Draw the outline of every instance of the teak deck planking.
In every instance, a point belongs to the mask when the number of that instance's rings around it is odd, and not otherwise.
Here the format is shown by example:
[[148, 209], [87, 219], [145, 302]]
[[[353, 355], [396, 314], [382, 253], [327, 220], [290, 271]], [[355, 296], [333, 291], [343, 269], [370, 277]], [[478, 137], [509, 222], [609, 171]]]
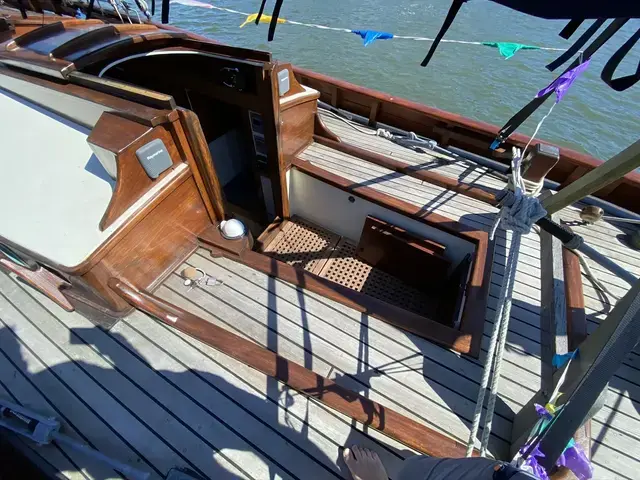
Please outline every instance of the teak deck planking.
[[[79, 314], [65, 312], [42, 295], [0, 273], [0, 317], [3, 323], [0, 387], [31, 407], [63, 417], [67, 431], [76, 431], [104, 451], [158, 475], [175, 465], [190, 466], [212, 475], [266, 478], [276, 472], [287, 478], [347, 476], [337, 450], [344, 443], [362, 442], [381, 453], [393, 479], [406, 452], [391, 440], [370, 431], [363, 437], [360, 426], [351, 427], [344, 417], [283, 390], [283, 385], [137, 312], [118, 323], [109, 334], [97, 330]], [[245, 325], [256, 325], [243, 333], [324, 376], [332, 376], [386, 405], [410, 415], [465, 441], [482, 367], [482, 362], [458, 356], [431, 343], [310, 292], [299, 289], [228, 260], [211, 258], [200, 251], [189, 258], [225, 280], [224, 289], [216, 289], [208, 303], [191, 300], [211, 295], [196, 289], [189, 294], [175, 273], [155, 293], [212, 318], [203, 308], [215, 304], [214, 319], [232, 330], [242, 318]], [[500, 392], [491, 443], [496, 452], [505, 447], [512, 412], [518, 410], [539, 387], [540, 364], [539, 325], [539, 247], [536, 233], [524, 237]], [[612, 380], [606, 405], [592, 423], [593, 458], [597, 478], [632, 478], [639, 465], [629, 454], [637, 449], [640, 436], [638, 354], [633, 354]], [[310, 161], [358, 182], [384, 177], [372, 186], [422, 205], [436, 199], [434, 210], [478, 228], [489, 228], [494, 207], [347, 157], [333, 158], [329, 153]], [[639, 255], [613, 239], [626, 231], [606, 223], [573, 229], [636, 273], [640, 273]], [[86, 461], [73, 451], [36, 450], [73, 479], [82, 466], [89, 477], [109, 478], [103, 467]], [[486, 349], [506, 252], [504, 233], [500, 233], [493, 268], [492, 289], [487, 310], [482, 357]], [[590, 329], [603, 317], [602, 305], [590, 284], [584, 280], [586, 308]], [[213, 414], [224, 424], [213, 438], [185, 425], [211, 425]], [[617, 293], [627, 290], [623, 282], [593, 266], [607, 285]], [[108, 387], [119, 393], [120, 384], [140, 386], [118, 397], [98, 385], [109, 379]], [[226, 393], [239, 403], [211, 403], [214, 391]], [[565, 209], [560, 216], [568, 221], [577, 218], [576, 209]], [[189, 407], [173, 411], [158, 407], [158, 402]], [[129, 418], [130, 425], [113, 424], [115, 414]], [[294, 399], [285, 411], [279, 404], [285, 398]], [[170, 432], [159, 427], [168, 420], [175, 427]], [[252, 308], [245, 313], [238, 312], [239, 304]], [[185, 455], [180, 449], [185, 444], [191, 446]], [[399, 391], [398, 381], [408, 385]], [[235, 440], [239, 432], [246, 440]]]
[[[174, 466], [188, 467], [210, 478], [349, 478], [340, 459], [340, 446], [361, 443], [379, 451], [392, 479], [396, 477], [403, 457], [413, 454], [406, 447], [292, 391], [282, 383], [136, 311], [105, 333], [76, 312], [69, 312], [4, 272], [0, 276], [0, 395], [62, 419], [67, 433], [113, 456], [151, 472], [158, 479]], [[226, 258], [212, 259], [207, 251], [197, 250], [180, 266], [174, 260], [188, 256], [203, 225], [194, 219], [185, 251], [169, 253], [163, 244], [163, 256], [171, 266], [160, 281], [143, 285], [157, 295], [313, 371], [457, 440], [465, 443], [503, 274], [510, 234], [498, 232], [479, 360], [463, 357], [360, 312]], [[312, 165], [419, 207], [454, 218], [472, 230], [487, 231], [497, 210], [490, 205], [403, 174], [398, 163], [393, 170], [361, 160], [392, 156], [419, 169], [429, 168], [462, 184], [500, 190], [505, 184], [482, 168], [442, 155], [419, 154], [373, 136], [362, 134], [320, 112], [316, 122], [316, 134], [323, 121], [334, 134], [324, 135], [357, 147], [351, 152], [335, 145], [313, 143], [297, 155]], [[502, 381], [490, 443], [491, 452], [504, 458], [514, 412], [524, 405], [540, 385], [540, 247], [534, 232], [523, 239]], [[640, 464], [634, 453], [640, 446], [640, 354], [632, 353], [610, 382], [608, 399], [592, 423], [593, 458], [597, 478], [633, 478]], [[637, 275], [640, 271], [640, 254], [625, 247], [623, 236], [631, 229], [603, 223], [591, 226], [574, 226], [593, 246]], [[132, 111], [136, 120], [151, 127], [176, 121], [176, 113], [142, 106], [72, 84], [59, 85], [42, 78], [28, 77], [32, 81], [74, 96], [89, 92], [92, 101]], [[37, 448], [33, 452], [68, 478], [120, 478], [116, 473], [65, 447]], [[212, 218], [220, 216], [220, 199], [200, 205], [198, 192], [219, 190], [206, 178], [184, 178], [180, 188], [188, 187], [187, 204]], [[200, 266], [224, 281], [219, 287], [187, 289], [177, 274], [184, 265]], [[588, 332], [607, 314], [601, 295], [583, 278]], [[628, 289], [625, 282], [595, 265], [593, 269], [617, 296]], [[563, 220], [576, 221], [578, 211], [573, 206], [560, 212]], [[369, 120], [373, 125], [384, 108], [380, 101], [372, 106]], [[1, 74], [26, 79], [22, 73], [2, 67]], [[188, 147], [198, 150], [193, 137]], [[286, 215], [285, 198], [279, 207]], [[160, 227], [154, 233], [165, 238]]]

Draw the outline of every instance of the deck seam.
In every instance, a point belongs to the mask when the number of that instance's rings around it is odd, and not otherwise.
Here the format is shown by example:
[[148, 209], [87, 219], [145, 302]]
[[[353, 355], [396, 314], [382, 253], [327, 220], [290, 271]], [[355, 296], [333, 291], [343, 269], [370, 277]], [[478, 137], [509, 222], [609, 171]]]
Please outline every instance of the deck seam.
[[[335, 473], [320, 462], [303, 449], [288, 439], [282, 434], [248, 410], [241, 404], [225, 393], [206, 379], [196, 371], [190, 370], [189, 371], [206, 383], [217, 392], [229, 400], [257, 421], [267, 427], [293, 447], [297, 449], [308, 457], [331, 473], [335, 475]], [[273, 459], [261, 449], [225, 423], [222, 419], [218, 419], [216, 415], [180, 387], [176, 385], [162, 374], [155, 372], [162, 378], [190, 399], [235, 434], [246, 441], [255, 451], [260, 452], [267, 458], [274, 461], [277, 466], [280, 463]], [[139, 330], [138, 330], [132, 323], [126, 322], [128, 327], [135, 331], [175, 361], [186, 368], [187, 366], [178, 358], [159, 344]], [[126, 346], [122, 344], [113, 335], [109, 336], [120, 345], [124, 349], [128, 351], [152, 370], [151, 366], [138, 354], [132, 351]], [[161, 324], [158, 324], [166, 328], [178, 338], [178, 336], [167, 327]], [[234, 375], [222, 366], [219, 367]], [[294, 475], [290, 473], [293, 478], [299, 478]], [[286, 469], [281, 467], [283, 470], [288, 471]]]
[[[62, 448], [58, 443], [52, 441], [51, 446], [61, 453], [61, 455], [66, 458], [69, 463], [87, 480], [91, 480], [78, 466], [75, 462]], [[0, 386], [11, 398], [13, 403], [24, 406], [3, 381], [0, 378]], [[51, 462], [42, 455], [41, 449], [36, 448], [36, 449], [31, 448], [33, 452], [54, 469], [58, 469]], [[47, 399], [43, 395], [43, 399], [51, 406], [55, 409]], [[25, 443], [26, 446], [31, 447], [26, 442]], [[64, 478], [70, 478], [66, 474]], [[23, 377], [24, 375], [16, 369]], [[5, 356], [11, 363], [13, 362]], [[69, 422], [65, 418], [65, 421]], [[17, 438], [23, 438], [18, 436]]]
[[[333, 366], [334, 370], [342, 372], [342, 374], [350, 378], [352, 382], [355, 382], [365, 388], [375, 391], [378, 395], [382, 397], [387, 401], [394, 405], [398, 405], [402, 409], [406, 409], [395, 400], [388, 395], [370, 387], [357, 378], [348, 373], [343, 371], [322, 357], [306, 350], [303, 346], [287, 337], [281, 336], [274, 332], [280, 338], [303, 350], [324, 363], [328, 365]], [[253, 322], [264, 327], [273, 332], [271, 328], [240, 310], [236, 309], [224, 301], [216, 297], [212, 297], [216, 300], [224, 303], [241, 314], [246, 316]], [[439, 428], [439, 426], [415, 412], [411, 412], [422, 422], [432, 427]], [[216, 318], [235, 332], [241, 332], [214, 313], [207, 310], [208, 313]], [[446, 408], [439, 404], [429, 397], [425, 397], [413, 391], [423, 399], [442, 409], [446, 410]], [[170, 287], [165, 284], [171, 291], [200, 308], [203, 308]], [[492, 436], [496, 439], [503, 442], [508, 441], [492, 432]], [[463, 423], [471, 423], [468, 421], [464, 420], [458, 415], [455, 416]], [[454, 438], [461, 439], [448, 432], [448, 434]], [[390, 409], [393, 406], [389, 405]]]
[[[80, 397], [54, 372], [51, 369], [47, 368], [56, 379], [60, 383], [73, 395], [96, 417], [108, 428], [126, 445], [140, 458], [144, 460], [149, 465], [148, 459], [142, 455], [125, 439], [117, 432], [89, 405]], [[24, 344], [20, 338], [4, 320], [0, 316], [0, 321], [8, 331], [9, 330], [19, 344], [30, 352], [45, 368], [47, 365], [29, 346]], [[67, 417], [61, 413], [57, 407], [49, 402], [52, 407], [69, 426], [72, 426], [77, 434], [89, 445], [93, 448], [97, 448], [73, 423], [69, 421]], [[36, 390], [46, 399], [44, 392], [27, 376], [19, 368], [6, 354], [1, 348], [0, 351], [7, 360], [32, 386]], [[152, 465], [149, 466], [160, 476], [163, 474]]]
[[[124, 409], [142, 425], [143, 425], [154, 435], [171, 450], [175, 453], [190, 466], [193, 470], [206, 477], [199, 467], [198, 467], [185, 457], [174, 447], [167, 442], [163, 437], [144, 421], [134, 412], [114, 395], [109, 391], [103, 387], [101, 383], [99, 382], [81, 366], [77, 361], [72, 358], [62, 349], [45, 333], [27, 317], [23, 315], [32, 326], [37, 330], [56, 348], [69, 360], [69, 363], [72, 363], [85, 373], [89, 378], [98, 385], [100, 389], [106, 393], [117, 403]], [[132, 382], [129, 378], [125, 376], [125, 378], [137, 388], [145, 395], [162, 408], [168, 411], [154, 399], [151, 397], [134, 382]], [[102, 420], [102, 417], [96, 412], [92, 410], [92, 412], [96, 415]], [[8, 300], [16, 309], [20, 311], [10, 300]], [[39, 356], [36, 357], [45, 365], [48, 365], [41, 360]], [[146, 461], [147, 459], [139, 454], [140, 458], [145, 458]], [[10, 328], [9, 326], [5, 324], [6, 328]], [[38, 305], [42, 306], [37, 300]], [[102, 421], [107, 425], [109, 423]], [[69, 387], [65, 382], [65, 386]], [[74, 394], [75, 394], [75, 391], [71, 390]], [[167, 412], [172, 416], [171, 412]], [[133, 450], [137, 453], [138, 454], [137, 450]], [[41, 307], [44, 308], [46, 311], [46, 307]], [[121, 440], [124, 440], [123, 436]], [[27, 346], [23, 344], [25, 347]]]
[[[217, 301], [221, 302], [245, 316], [255, 323], [272, 331], [280, 338], [285, 339], [306, 351], [306, 348], [295, 341], [285, 336], [280, 335], [279, 332], [273, 330], [272, 328], [256, 319], [247, 313], [240, 310], [234, 306], [229, 304], [226, 300], [220, 298], [205, 290], [201, 289], [205, 295], [211, 297]], [[286, 317], [283, 316], [266, 305], [263, 305], [252, 298], [239, 291], [234, 288], [227, 285], [223, 285], [234, 292], [243, 296], [248, 300], [277, 314], [281, 318], [292, 324], [296, 327], [306, 331], [322, 341], [327, 342], [326, 340], [321, 338], [315, 333], [304, 327], [300, 327]], [[439, 404], [432, 399], [426, 396], [407, 385], [402, 385], [399, 381], [392, 377], [385, 375], [388, 380], [399, 385], [401, 385], [420, 397], [433, 403], [440, 408], [444, 408]], [[398, 402], [389, 397], [387, 393], [384, 393], [363, 383], [356, 377], [346, 372], [342, 372], [364, 387], [376, 391], [377, 393], [395, 404]], [[352, 358], [360, 360], [351, 353], [334, 344], [330, 344], [335, 348]], [[171, 290], [189, 302], [197, 306], [193, 300], [186, 297], [179, 292], [175, 291], [175, 289], [165, 284]], [[310, 353], [314, 358], [318, 358], [328, 365], [333, 365], [333, 363], [311, 351]], [[433, 424], [428, 419], [423, 417], [415, 412], [412, 413], [428, 424]], [[503, 438], [498, 434], [492, 433], [493, 436], [506, 442], [510, 441]], [[465, 416], [456, 415], [462, 420], [471, 423]], [[212, 312], [208, 312], [219, 319], [228, 325], [228, 323]], [[463, 398], [466, 398], [454, 391], [444, 387]], [[512, 421], [501, 416], [506, 423]], [[367, 366], [375, 370], [375, 368], [367, 364]], [[339, 370], [338, 367], [333, 367]], [[386, 373], [383, 370], [382, 374]]]
[[[418, 353], [421, 357], [426, 359], [455, 374], [471, 382], [479, 387], [479, 383], [471, 378], [456, 371], [439, 361], [432, 359], [429, 357]], [[354, 340], [362, 343], [375, 350], [386, 357], [393, 359], [393, 357], [379, 349], [362, 341], [351, 334], [346, 332], [342, 332]], [[327, 322], [320, 316], [306, 310], [304, 311], [307, 313], [330, 327], [335, 328], [333, 325]], [[432, 377], [427, 377], [422, 374], [422, 377], [428, 380], [438, 383], [448, 390], [453, 390]], [[267, 292], [271, 293], [262, 286], [252, 281], [248, 278], [245, 277], [242, 279]], [[281, 297], [276, 293], [274, 294], [279, 299], [288, 303], [294, 307], [303, 310], [302, 308], [297, 306], [285, 298]], [[219, 267], [237, 276], [237, 274], [223, 265], [217, 262], [211, 262]], [[409, 349], [405, 346], [396, 342], [396, 344], [412, 353], [417, 353]], [[419, 370], [412, 367], [406, 366], [416, 373], [420, 374]], [[460, 395], [473, 402], [474, 398], [469, 398], [461, 394]], [[510, 421], [510, 419], [501, 415], [506, 421]], [[471, 361], [468, 357], [459, 357], [470, 361]], [[387, 335], [381, 334], [388, 338], [390, 338]], [[536, 392], [531, 389], [532, 394]], [[523, 405], [516, 401], [512, 399], [516, 403]], [[208, 260], [204, 257], [200, 255], [203, 259]]]

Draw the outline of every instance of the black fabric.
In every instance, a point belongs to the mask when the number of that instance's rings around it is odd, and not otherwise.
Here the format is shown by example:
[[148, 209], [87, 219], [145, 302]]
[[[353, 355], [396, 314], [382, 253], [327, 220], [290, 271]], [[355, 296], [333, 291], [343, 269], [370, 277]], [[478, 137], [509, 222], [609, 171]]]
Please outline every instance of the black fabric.
[[23, 19], [27, 19], [28, 18], [26, 8], [24, 4], [24, 0], [18, 0], [18, 7], [20, 12]]
[[640, 80], [640, 59], [635, 74], [625, 76], [614, 79], [612, 77], [620, 63], [637, 42], [640, 38], [640, 29], [638, 29], [635, 34], [626, 41], [614, 54], [608, 61], [602, 71], [601, 75], [601, 79], [614, 90], [621, 91], [628, 89]]
[[90, 19], [92, 15], [94, 7], [95, 0], [90, 0], [88, 7], [86, 11], [86, 19]]
[[443, 24], [434, 41], [428, 53], [421, 63], [421, 66], [425, 67], [428, 64], [435, 52], [439, 43], [451, 25], [462, 5], [466, 0], [454, 0], [445, 19]]
[[255, 23], [257, 26], [264, 12], [265, 7], [266, 3], [267, 0], [262, 0], [261, 5], [256, 18]]
[[[52, 0], [52, 5], [55, 13], [59, 15], [63, 15], [64, 13], [62, 7], [62, 0]], [[37, 13], [42, 13], [40, 12], [39, 12]]]
[[565, 39], [569, 39], [575, 32], [580, 26], [583, 23], [584, 19], [572, 19], [567, 24], [559, 34], [559, 36]]
[[[532, 100], [518, 112], [508, 120], [506, 124], [501, 128], [496, 139], [501, 143], [505, 140], [528, 118], [538, 109], [550, 95], [555, 92], [551, 91], [545, 95]], [[623, 26], [630, 19], [625, 18], [613, 20], [607, 27], [584, 51], [582, 57], [583, 61], [587, 60]], [[579, 65], [581, 58], [576, 58], [569, 67], [565, 69], [563, 73]]]
[[277, 26], [277, 22], [283, 2], [283, 0], [276, 0], [276, 2], [272, 14], [272, 18], [269, 26], [268, 37], [268, 41], [272, 41], [274, 37], [276, 26]]
[[533, 16], [548, 19], [572, 19], [579, 18], [586, 19], [609, 18], [609, 19], [626, 17], [635, 18], [640, 18], [640, 1], [636, 0], [609, 0], [605, 1], [587, 0], [491, 0], [494, 2]]
[[546, 68], [551, 71], [556, 69], [570, 59], [573, 55], [577, 53], [605, 22], [605, 19], [599, 19], [594, 21], [592, 25], [584, 32], [568, 50], [564, 52], [555, 60], [547, 65]]
[[169, 18], [170, 0], [162, 0], [162, 4], [161, 19], [162, 24], [166, 24], [169, 22]]

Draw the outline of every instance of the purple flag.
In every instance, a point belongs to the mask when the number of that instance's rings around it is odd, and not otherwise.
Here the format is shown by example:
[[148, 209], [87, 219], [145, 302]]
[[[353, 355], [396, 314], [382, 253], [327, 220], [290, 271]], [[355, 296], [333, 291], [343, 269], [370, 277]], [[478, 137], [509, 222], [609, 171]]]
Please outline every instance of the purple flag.
[[543, 96], [549, 92], [555, 91], [556, 95], [556, 105], [563, 97], [569, 88], [577, 78], [588, 66], [590, 62], [590, 58], [581, 64], [563, 74], [555, 80], [548, 86], [538, 92], [536, 98]]

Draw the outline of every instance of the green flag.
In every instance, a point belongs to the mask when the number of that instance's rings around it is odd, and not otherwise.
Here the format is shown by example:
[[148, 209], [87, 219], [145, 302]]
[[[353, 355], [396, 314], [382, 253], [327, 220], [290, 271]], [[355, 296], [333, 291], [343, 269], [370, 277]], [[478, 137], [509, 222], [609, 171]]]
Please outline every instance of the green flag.
[[540, 48], [536, 46], [525, 45], [517, 43], [505, 42], [482, 42], [482, 44], [487, 46], [494, 47], [498, 48], [501, 55], [507, 59], [513, 56], [518, 50], [524, 49], [535, 50]]

